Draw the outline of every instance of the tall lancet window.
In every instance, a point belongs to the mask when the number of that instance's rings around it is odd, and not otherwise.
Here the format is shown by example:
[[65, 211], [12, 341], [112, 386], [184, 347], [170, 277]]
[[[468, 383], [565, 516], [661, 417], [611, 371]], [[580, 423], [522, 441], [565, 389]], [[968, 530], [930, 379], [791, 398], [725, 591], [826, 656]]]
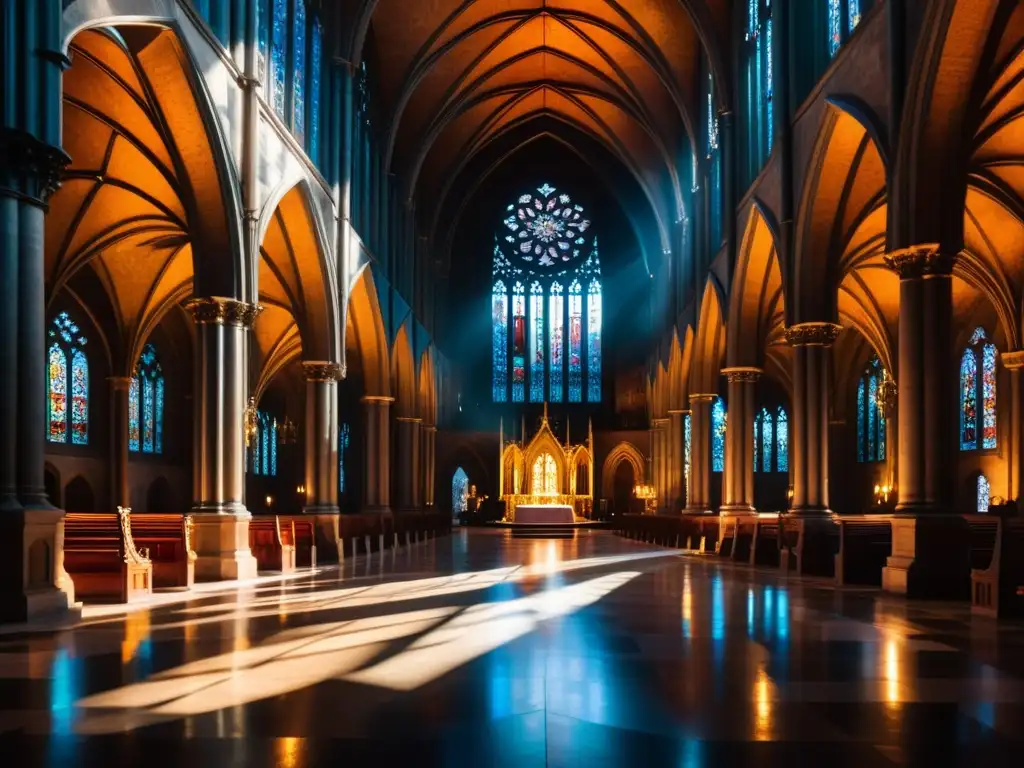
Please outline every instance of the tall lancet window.
[[727, 415], [724, 402], [720, 397], [716, 397], [711, 410], [712, 472], [724, 472], [725, 456], [725, 440], [727, 425]]
[[530, 289], [530, 338], [529, 342], [530, 364], [530, 401], [534, 403], [543, 402], [545, 389], [544, 318], [544, 300], [543, 289], [538, 281], [534, 281]]
[[140, 355], [136, 365], [135, 374], [132, 378], [129, 391], [129, 451], [160, 454], [162, 449], [165, 383], [162, 369], [153, 344], [147, 344]]
[[882, 384], [886, 376], [885, 370], [877, 356], [869, 361], [858, 382], [857, 397], [857, 422], [858, 462], [877, 462], [886, 460], [886, 420], [880, 396]]
[[979, 327], [974, 332], [961, 357], [960, 372], [960, 444], [963, 451], [982, 449], [987, 450], [997, 448], [996, 393], [996, 367], [997, 351], [995, 345], [989, 341], [983, 328]]
[[[567, 194], [546, 183], [523, 194], [506, 207], [494, 248], [492, 275], [492, 400], [505, 403], [507, 387], [511, 389], [511, 402], [542, 401], [580, 403], [601, 401], [602, 347], [602, 283], [597, 241], [589, 232], [591, 224], [583, 208]], [[511, 285], [511, 311], [508, 310], [505, 291]]]
[[47, 354], [48, 441], [56, 443], [70, 443], [76, 445], [86, 445], [88, 441], [89, 383], [89, 363], [84, 349], [88, 341], [76, 323], [66, 312], [62, 312], [53, 321], [48, 332], [50, 344]]

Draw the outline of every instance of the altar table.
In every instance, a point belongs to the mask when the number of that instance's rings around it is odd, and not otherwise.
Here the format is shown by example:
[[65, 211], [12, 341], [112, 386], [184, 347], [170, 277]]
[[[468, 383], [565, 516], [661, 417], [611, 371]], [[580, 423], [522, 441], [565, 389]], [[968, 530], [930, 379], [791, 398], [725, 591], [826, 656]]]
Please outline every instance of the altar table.
[[547, 524], [560, 525], [573, 524], [575, 520], [574, 512], [572, 506], [561, 504], [523, 504], [515, 507], [514, 522], [518, 524]]

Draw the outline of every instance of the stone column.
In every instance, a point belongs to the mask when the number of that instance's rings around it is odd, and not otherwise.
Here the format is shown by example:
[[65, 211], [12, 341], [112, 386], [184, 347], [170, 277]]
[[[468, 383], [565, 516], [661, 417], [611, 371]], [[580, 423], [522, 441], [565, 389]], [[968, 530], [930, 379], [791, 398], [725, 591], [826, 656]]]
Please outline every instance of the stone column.
[[793, 488], [792, 514], [801, 517], [830, 517], [828, 489], [828, 467], [829, 375], [830, 349], [842, 328], [838, 325], [822, 322], [812, 322], [791, 326], [786, 329], [786, 340], [794, 349], [793, 390], [793, 410], [791, 438], [791, 473]]
[[691, 414], [691, 466], [689, 496], [686, 509], [686, 514], [705, 514], [710, 512], [711, 436], [711, 409], [717, 394], [690, 394]]
[[131, 377], [110, 377], [108, 381], [110, 388], [110, 483], [111, 510], [118, 506], [131, 507], [131, 502], [128, 480], [129, 438], [129, 391], [131, 383]]
[[1001, 358], [1003, 365], [1009, 370], [1010, 386], [1009, 453], [1007, 495], [1007, 500], [1016, 500], [1018, 505], [1018, 513], [1024, 511], [1024, 461], [1024, 351], [1002, 353]]
[[338, 387], [337, 382], [342, 374], [341, 365], [337, 363], [314, 361], [305, 361], [302, 365], [306, 380], [305, 449], [305, 477], [306, 499], [304, 513], [334, 515], [339, 514], [338, 499], [338, 422], [337, 413]]
[[887, 254], [886, 262], [900, 277], [898, 397], [898, 448], [897, 512], [905, 515], [894, 521], [892, 554], [883, 573], [883, 589], [914, 596], [964, 598], [968, 596], [970, 567], [966, 521], [955, 513], [956, 465], [956, 368], [952, 345], [952, 271], [955, 257], [941, 252], [937, 245], [922, 245]]
[[653, 484], [656, 490], [657, 498], [657, 510], [659, 514], [663, 513], [668, 501], [668, 463], [666, 453], [668, 445], [667, 432], [670, 419], [665, 418], [654, 419], [654, 429], [653, 433], [654, 445], [655, 479]]
[[728, 381], [729, 424], [726, 434], [725, 470], [723, 480], [723, 503], [721, 509], [721, 515], [753, 514], [756, 510], [754, 503], [753, 440], [753, 426], [755, 407], [756, 384], [761, 374], [761, 369], [750, 367], [734, 367], [722, 370]]
[[424, 504], [428, 511], [432, 511], [435, 504], [435, 485], [436, 481], [435, 474], [435, 459], [437, 426], [424, 424], [421, 429], [422, 445], [422, 454], [423, 496]]
[[249, 523], [251, 516], [245, 505], [245, 417], [247, 406], [247, 359], [248, 335], [261, 307], [225, 297], [194, 298], [186, 304], [197, 326], [194, 401], [195, 416], [193, 470], [193, 547], [197, 555], [195, 574], [197, 580], [247, 579], [255, 577], [257, 566], [249, 546]]
[[364, 467], [365, 471], [363, 508], [365, 512], [385, 515], [391, 513], [390, 484], [390, 406], [394, 401], [394, 397], [378, 396], [367, 396], [361, 399], [366, 409], [366, 418]]
[[681, 410], [669, 410], [670, 421], [667, 434], [668, 446], [668, 461], [669, 469], [668, 482], [669, 488], [666, 509], [669, 514], [676, 514], [683, 507], [684, 485], [683, 446], [683, 420], [685, 412]]
[[396, 500], [398, 510], [404, 512], [421, 512], [421, 506], [419, 502], [420, 470], [420, 431], [422, 419], [409, 417], [397, 417], [398, 459], [397, 469]]

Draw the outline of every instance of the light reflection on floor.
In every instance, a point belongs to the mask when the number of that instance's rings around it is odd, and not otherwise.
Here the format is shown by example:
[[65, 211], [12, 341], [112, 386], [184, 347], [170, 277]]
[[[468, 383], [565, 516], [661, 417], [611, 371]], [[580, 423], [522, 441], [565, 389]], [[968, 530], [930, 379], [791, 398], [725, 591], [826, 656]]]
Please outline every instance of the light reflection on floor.
[[403, 764], [484, 765], [633, 764], [639, 749], [652, 765], [703, 766], [756, 762], [843, 765], [917, 764], [922, 754], [971, 754], [981, 748], [992, 765], [1004, 741], [1019, 738], [1024, 699], [1022, 634], [972, 622], [963, 608], [898, 601], [870, 592], [832, 592], [795, 580], [595, 533], [571, 541], [515, 540], [493, 533], [460, 534], [368, 567], [363, 561], [286, 582], [264, 583], [126, 614], [108, 610], [69, 631], [0, 636], [0, 738], [16, 736], [48, 762], [64, 766], [88, 752], [94, 735], [132, 733], [136, 739], [170, 738], [182, 760], [304, 766], [359, 755], [378, 765], [386, 754]]

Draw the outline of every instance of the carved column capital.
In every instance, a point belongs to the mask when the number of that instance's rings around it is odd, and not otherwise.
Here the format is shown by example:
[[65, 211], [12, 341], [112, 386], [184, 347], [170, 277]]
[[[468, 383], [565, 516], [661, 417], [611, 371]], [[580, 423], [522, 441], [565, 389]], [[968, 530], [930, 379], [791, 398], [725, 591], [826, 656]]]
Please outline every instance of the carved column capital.
[[384, 404], [389, 405], [395, 401], [395, 397], [385, 396], [363, 396], [360, 401], [365, 404], [369, 404], [380, 405]]
[[929, 276], [947, 276], [951, 274], [957, 255], [941, 252], [938, 244], [924, 244], [894, 251], [885, 255], [884, 259], [887, 267], [897, 273], [901, 280], [906, 279], [918, 279]]
[[1010, 370], [1018, 370], [1024, 368], [1024, 350], [1008, 352], [1001, 353], [1000, 357], [1004, 367]]
[[107, 379], [110, 385], [110, 388], [115, 391], [129, 391], [132, 380], [131, 377], [112, 376]]
[[0, 166], [10, 170], [8, 181], [0, 182], [0, 192], [28, 198], [44, 205], [50, 196], [60, 187], [64, 170], [72, 160], [62, 149], [40, 141], [29, 133], [11, 128], [0, 130]]
[[345, 373], [344, 368], [341, 364], [322, 361], [303, 361], [302, 366], [306, 381], [311, 382], [327, 382], [336, 381], [343, 378]]
[[245, 328], [251, 328], [257, 317], [264, 310], [261, 304], [250, 304], [239, 300], [223, 297], [205, 297], [190, 299], [184, 306], [192, 315], [195, 323], [201, 325], [229, 325]]
[[842, 329], [839, 325], [826, 322], [809, 322], [790, 326], [785, 329], [785, 340], [791, 346], [832, 346]]
[[726, 376], [727, 380], [731, 383], [735, 382], [748, 383], [756, 383], [762, 374], [764, 370], [754, 367], [733, 367], [722, 369], [721, 373]]
[[704, 403], [711, 403], [719, 396], [714, 393], [699, 393], [697, 394], [690, 394], [689, 399], [692, 407], [694, 404], [698, 405]]
[[409, 423], [413, 424], [422, 423], [422, 419], [417, 417], [409, 417], [399, 416], [401, 417], [396, 417], [396, 421], [402, 423]]

